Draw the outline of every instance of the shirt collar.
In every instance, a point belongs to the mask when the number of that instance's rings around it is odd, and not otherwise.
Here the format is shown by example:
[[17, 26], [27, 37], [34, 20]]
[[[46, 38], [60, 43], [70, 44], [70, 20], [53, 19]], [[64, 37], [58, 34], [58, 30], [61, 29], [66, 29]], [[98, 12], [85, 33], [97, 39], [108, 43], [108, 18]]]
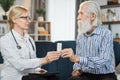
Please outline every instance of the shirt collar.
[[94, 30], [92, 34], [100, 34], [100, 26], [97, 26]]
[[[12, 29], [12, 31], [16, 39], [23, 40], [21, 35], [19, 33]], [[29, 35], [28, 34], [24, 32], [24, 38], [26, 41], [29, 37]]]
[[98, 25], [90, 35], [89, 35], [86, 33], [83, 35], [87, 37], [94, 35], [99, 35], [100, 33], [99, 29], [100, 31], [100, 27]]

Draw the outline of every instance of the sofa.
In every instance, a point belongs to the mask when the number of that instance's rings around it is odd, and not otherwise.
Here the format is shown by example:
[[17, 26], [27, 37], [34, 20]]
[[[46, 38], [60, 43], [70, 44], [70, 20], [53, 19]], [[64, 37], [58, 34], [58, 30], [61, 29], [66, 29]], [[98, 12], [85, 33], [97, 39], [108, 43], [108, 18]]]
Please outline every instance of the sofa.
[[[60, 59], [49, 64], [43, 66], [41, 67], [49, 71], [50, 72], [56, 72], [60, 73], [58, 75], [60, 79], [61, 80], [65, 80], [71, 76], [71, 73], [73, 69], [73, 64], [75, 64], [68, 59], [69, 58], [63, 58], [65, 59], [61, 58]], [[41, 41], [37, 41], [35, 42], [37, 51], [36, 53], [37, 57], [43, 57], [47, 55], [45, 54], [49, 51], [56, 51], [57, 47], [57, 43], [62, 43], [62, 49], [67, 48], [72, 48], [75, 53], [76, 49], [76, 41], [59, 41], [53, 42]], [[120, 44], [116, 42], [114, 42], [114, 49], [115, 55], [116, 67], [119, 62], [120, 64], [120, 57], [119, 59], [120, 55]], [[2, 65], [3, 61], [2, 56], [0, 56], [0, 62]]]

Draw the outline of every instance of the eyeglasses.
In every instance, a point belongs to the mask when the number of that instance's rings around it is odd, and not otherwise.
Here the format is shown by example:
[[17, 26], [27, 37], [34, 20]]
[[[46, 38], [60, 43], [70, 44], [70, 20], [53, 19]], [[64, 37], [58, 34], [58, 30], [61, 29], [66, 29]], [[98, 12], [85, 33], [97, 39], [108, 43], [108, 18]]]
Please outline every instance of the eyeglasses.
[[27, 20], [31, 20], [32, 19], [28, 16], [22, 16], [18, 18], [22, 18]]

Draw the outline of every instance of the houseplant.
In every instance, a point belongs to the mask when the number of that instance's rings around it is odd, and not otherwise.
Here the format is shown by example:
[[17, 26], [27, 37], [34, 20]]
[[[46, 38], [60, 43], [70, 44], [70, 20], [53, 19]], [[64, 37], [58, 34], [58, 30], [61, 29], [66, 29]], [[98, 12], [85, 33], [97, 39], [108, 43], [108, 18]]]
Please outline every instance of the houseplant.
[[[6, 14], [10, 7], [14, 4], [15, 0], [0, 0], [0, 5], [3, 9], [5, 12], [5, 17], [6, 15]], [[6, 16], [6, 18], [7, 18], [7, 17]]]
[[113, 11], [110, 9], [107, 10], [108, 17], [108, 21], [117, 21], [117, 18], [115, 10]]
[[39, 16], [38, 19], [39, 21], [43, 21], [45, 17], [46, 11], [44, 8], [39, 8], [41, 9], [37, 9], [36, 12], [37, 12]]

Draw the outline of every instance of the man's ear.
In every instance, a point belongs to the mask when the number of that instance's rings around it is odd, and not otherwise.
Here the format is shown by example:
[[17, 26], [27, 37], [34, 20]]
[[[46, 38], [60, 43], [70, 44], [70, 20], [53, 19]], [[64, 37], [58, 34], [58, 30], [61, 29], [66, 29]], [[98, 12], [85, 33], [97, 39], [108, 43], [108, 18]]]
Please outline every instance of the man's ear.
[[96, 17], [97, 16], [93, 13], [91, 16], [91, 21], [95, 21], [94, 20]]

